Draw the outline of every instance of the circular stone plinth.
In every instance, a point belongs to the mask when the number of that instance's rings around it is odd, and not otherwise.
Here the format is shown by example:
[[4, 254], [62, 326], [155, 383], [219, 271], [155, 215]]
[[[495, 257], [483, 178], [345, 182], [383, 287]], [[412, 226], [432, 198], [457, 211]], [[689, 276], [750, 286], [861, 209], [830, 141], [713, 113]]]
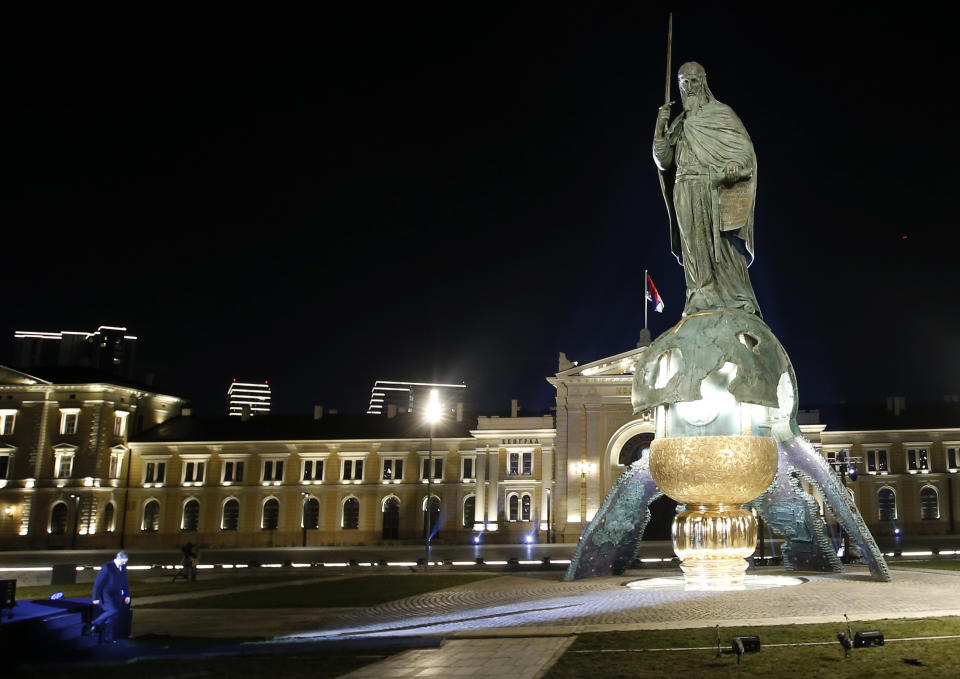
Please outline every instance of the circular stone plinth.
[[754, 575], [746, 575], [740, 583], [725, 585], [712, 584], [708, 585], [687, 582], [683, 576], [650, 578], [632, 581], [625, 585], [629, 588], [639, 590], [678, 591], [737, 591], [773, 588], [799, 585], [808, 582], [807, 578], [790, 576]]

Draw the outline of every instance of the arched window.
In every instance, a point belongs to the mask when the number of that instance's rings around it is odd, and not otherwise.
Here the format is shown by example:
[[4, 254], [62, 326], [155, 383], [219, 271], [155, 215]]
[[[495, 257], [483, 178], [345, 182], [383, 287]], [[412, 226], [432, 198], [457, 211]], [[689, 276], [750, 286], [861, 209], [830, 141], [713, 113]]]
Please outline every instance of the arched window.
[[519, 497], [515, 494], [511, 494], [508, 498], [508, 521], [517, 521], [519, 517]]
[[320, 505], [317, 498], [311, 497], [306, 499], [303, 507], [302, 528], [311, 529], [318, 529], [319, 525], [319, 519]]
[[358, 529], [359, 525], [359, 518], [360, 504], [357, 498], [352, 497], [345, 500], [343, 504], [342, 521], [342, 529]]
[[423, 534], [425, 538], [429, 533], [430, 539], [436, 536], [439, 529], [439, 524], [441, 504], [440, 498], [435, 495], [429, 496], [429, 512], [428, 509], [428, 501], [425, 496], [422, 504], [423, 510]]
[[104, 532], [111, 533], [115, 531], [115, 508], [113, 502], [109, 502], [105, 505], [104, 510], [102, 524]]
[[877, 494], [878, 512], [878, 518], [882, 521], [892, 521], [897, 518], [896, 503], [896, 497], [893, 490], [885, 487], [879, 490]]
[[141, 528], [142, 532], [155, 532], [159, 530], [160, 518], [160, 503], [156, 500], [149, 500], [144, 507]]
[[531, 521], [531, 499], [532, 499], [530, 494], [523, 494], [521, 497], [521, 514], [520, 521]]
[[382, 506], [383, 517], [382, 535], [382, 539], [388, 540], [399, 539], [400, 502], [397, 497], [391, 495], [384, 499]]
[[938, 493], [932, 486], [926, 486], [920, 492], [921, 520], [935, 520], [940, 518]]
[[181, 530], [186, 531], [194, 531], [198, 530], [200, 506], [199, 501], [195, 499], [190, 499], [184, 504], [182, 513]]
[[239, 519], [239, 500], [231, 498], [224, 503], [222, 510], [221, 529], [227, 531], [234, 531], [238, 529]]
[[476, 498], [473, 494], [464, 499], [462, 517], [462, 527], [468, 528], [472, 528], [475, 522], [476, 508]]
[[279, 504], [278, 500], [274, 498], [270, 498], [264, 502], [262, 509], [261, 527], [265, 530], [276, 530], [278, 527], [279, 513]]
[[66, 532], [68, 508], [65, 502], [58, 502], [51, 508], [50, 522], [48, 532], [53, 535], [64, 535]]

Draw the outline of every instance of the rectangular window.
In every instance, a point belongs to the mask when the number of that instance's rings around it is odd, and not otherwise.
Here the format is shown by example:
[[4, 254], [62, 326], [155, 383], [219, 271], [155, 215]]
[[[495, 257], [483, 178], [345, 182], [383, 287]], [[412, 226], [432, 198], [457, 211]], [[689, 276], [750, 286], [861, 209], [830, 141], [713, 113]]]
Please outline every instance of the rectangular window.
[[533, 452], [526, 452], [522, 454], [522, 475], [532, 475], [532, 466]]
[[[434, 458], [434, 470], [433, 481], [442, 480], [443, 460], [438, 458]], [[430, 476], [429, 471], [429, 458], [423, 458], [421, 479], [429, 479]]]
[[913, 471], [925, 471], [929, 470], [929, 466], [928, 449], [924, 448], [919, 448], [915, 449], [907, 449], [908, 466], [908, 470]]
[[867, 472], [887, 472], [887, 451], [883, 449], [869, 449], [867, 452]]
[[224, 464], [224, 472], [223, 481], [228, 482], [242, 482], [243, 479], [244, 461], [226, 461]]
[[346, 481], [355, 480], [362, 480], [363, 472], [363, 460], [344, 460], [342, 468], [342, 480]]
[[0, 455], [0, 479], [6, 479], [8, 475], [10, 466], [10, 455]]
[[126, 433], [126, 422], [129, 413], [123, 411], [115, 413], [113, 433], [115, 437], [123, 437]]
[[323, 478], [324, 464], [324, 460], [305, 460], [303, 463], [302, 481], [321, 481]]
[[108, 478], [114, 479], [119, 478], [122, 464], [122, 452], [111, 452], [108, 473]]
[[185, 463], [184, 470], [184, 476], [183, 481], [187, 483], [195, 483], [202, 482], [204, 478], [205, 464], [204, 462], [195, 462], [191, 461]]
[[386, 481], [397, 480], [397, 481], [402, 480], [403, 472], [403, 459], [383, 459], [382, 480]]
[[264, 460], [263, 467], [262, 481], [282, 481], [283, 477], [284, 460]]
[[953, 447], [947, 448], [948, 467], [951, 469], [957, 469], [958, 453], [958, 449]]
[[0, 435], [10, 435], [14, 433], [14, 428], [17, 410], [7, 410], [5, 411], [0, 411]]
[[72, 469], [74, 456], [71, 452], [66, 454], [59, 454], [56, 458], [56, 467], [55, 474], [56, 478], [70, 478], [72, 474]]
[[163, 483], [165, 479], [165, 462], [147, 462], [144, 481], [146, 483]]
[[79, 414], [79, 409], [73, 409], [69, 410], [61, 410], [60, 431], [60, 435], [73, 435], [77, 433]]
[[474, 458], [463, 458], [462, 463], [462, 478], [465, 480], [471, 480], [475, 478], [474, 473]]
[[510, 453], [509, 457], [509, 461], [508, 474], [513, 475], [518, 475], [520, 466], [520, 453]]

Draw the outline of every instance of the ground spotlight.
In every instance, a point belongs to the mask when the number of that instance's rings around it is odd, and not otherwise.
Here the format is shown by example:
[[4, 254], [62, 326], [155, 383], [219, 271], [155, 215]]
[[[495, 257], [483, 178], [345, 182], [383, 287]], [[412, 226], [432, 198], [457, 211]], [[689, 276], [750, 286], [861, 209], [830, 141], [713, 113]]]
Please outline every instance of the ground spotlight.
[[857, 631], [854, 636], [853, 645], [856, 648], [861, 648], [873, 646], [883, 646], [885, 642], [883, 633], [878, 630]]
[[732, 649], [737, 655], [739, 665], [743, 653], [755, 653], [760, 651], [761, 645], [760, 640], [758, 635], [741, 635], [733, 637]]
[[473, 543], [475, 544], [479, 544], [480, 540], [480, 536], [478, 535], [474, 535], [473, 538]]
[[528, 535], [526, 536], [525, 537], [525, 543], [529, 544], [533, 542], [533, 537], [532, 535]]

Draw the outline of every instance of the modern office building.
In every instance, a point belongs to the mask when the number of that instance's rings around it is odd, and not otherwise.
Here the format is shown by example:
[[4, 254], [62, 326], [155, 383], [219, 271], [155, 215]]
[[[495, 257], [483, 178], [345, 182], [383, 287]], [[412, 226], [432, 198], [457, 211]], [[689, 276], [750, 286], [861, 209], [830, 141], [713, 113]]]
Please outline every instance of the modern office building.
[[258, 383], [240, 382], [234, 379], [230, 385], [227, 392], [229, 401], [228, 412], [229, 416], [246, 417], [257, 415], [265, 415], [270, 413], [272, 391], [268, 382]]
[[453, 414], [457, 409], [457, 405], [465, 402], [466, 383], [452, 384], [377, 380], [372, 388], [367, 414], [378, 415], [393, 413], [420, 413], [428, 401], [431, 390], [437, 389], [442, 409]]
[[128, 333], [126, 327], [101, 325], [94, 332], [78, 331], [14, 331], [13, 359], [17, 368], [29, 371], [36, 368], [66, 367], [95, 369], [107, 374], [130, 379], [134, 377], [137, 337]]

